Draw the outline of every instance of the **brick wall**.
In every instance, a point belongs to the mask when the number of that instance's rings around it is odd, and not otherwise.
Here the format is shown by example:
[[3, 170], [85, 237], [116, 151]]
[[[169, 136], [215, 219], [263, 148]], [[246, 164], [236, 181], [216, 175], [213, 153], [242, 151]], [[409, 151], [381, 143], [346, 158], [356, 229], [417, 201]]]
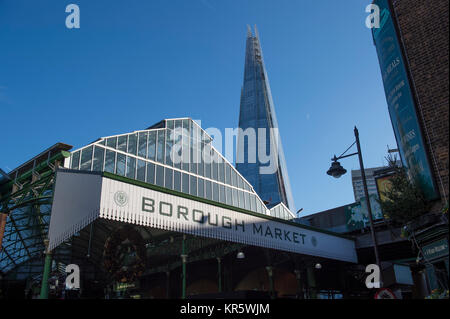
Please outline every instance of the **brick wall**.
[[402, 36], [407, 58], [410, 65], [410, 70], [415, 86], [420, 109], [418, 114], [436, 182], [443, 201], [446, 196], [448, 202], [449, 186], [449, 55], [449, 0], [392, 0], [400, 31]]

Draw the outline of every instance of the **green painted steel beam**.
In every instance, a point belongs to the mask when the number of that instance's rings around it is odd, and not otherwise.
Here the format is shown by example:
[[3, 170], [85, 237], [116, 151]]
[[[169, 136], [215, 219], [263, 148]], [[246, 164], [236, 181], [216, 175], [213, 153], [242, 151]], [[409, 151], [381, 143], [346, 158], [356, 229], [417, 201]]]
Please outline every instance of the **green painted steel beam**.
[[53, 163], [58, 160], [62, 159], [67, 158], [70, 156], [70, 152], [64, 151], [60, 151], [49, 159], [48, 161], [44, 161], [39, 164], [34, 169], [31, 169], [17, 177], [17, 179], [15, 179], [6, 183], [0, 187], [0, 193], [7, 193], [12, 187], [16, 181], [20, 183], [23, 182], [32, 177], [33, 171], [39, 173], [50, 168], [48, 164], [49, 163]]

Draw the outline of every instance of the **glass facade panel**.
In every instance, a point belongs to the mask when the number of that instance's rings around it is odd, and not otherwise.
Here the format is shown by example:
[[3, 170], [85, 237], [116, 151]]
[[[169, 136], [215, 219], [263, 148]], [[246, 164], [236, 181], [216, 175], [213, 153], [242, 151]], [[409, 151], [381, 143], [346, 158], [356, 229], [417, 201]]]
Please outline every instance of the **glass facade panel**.
[[203, 198], [205, 197], [204, 190], [204, 179], [200, 178], [198, 178], [198, 195], [199, 197], [203, 197]]
[[223, 185], [219, 185], [219, 195], [220, 193], [219, 198], [220, 202], [224, 203], [224, 204], [226, 203], [225, 190], [225, 186]]
[[118, 142], [117, 149], [121, 151], [126, 152], [127, 150], [127, 135], [123, 135], [118, 137]]
[[249, 199], [250, 194], [248, 192], [244, 192], [244, 207], [246, 210], [250, 210], [250, 197]]
[[188, 194], [189, 194], [189, 175], [184, 173], [182, 173], [182, 192]]
[[173, 189], [173, 170], [169, 168], [165, 168], [165, 187], [169, 189]]
[[103, 166], [105, 149], [102, 147], [97, 147], [97, 145], [94, 149], [94, 153], [93, 166], [92, 170], [95, 171], [103, 171]]
[[212, 189], [211, 182], [207, 180], [205, 182], [205, 198], [210, 199], [211, 201], [212, 197], [212, 191], [211, 187]]
[[157, 136], [157, 158], [156, 160], [161, 163], [164, 163], [165, 155], [165, 130], [159, 130]]
[[232, 205], [236, 207], [238, 207], [238, 197], [237, 190], [233, 188], [232, 191]]
[[250, 202], [251, 206], [251, 211], [256, 211], [256, 196], [252, 194], [250, 196], [251, 204]]
[[166, 165], [173, 166], [172, 157], [172, 149], [173, 143], [172, 139], [173, 137], [172, 130], [166, 130], [166, 146], [165, 154], [166, 158], [165, 161]]
[[156, 165], [156, 180], [155, 184], [159, 186], [164, 187], [164, 167], [160, 166], [161, 165]]
[[105, 163], [104, 171], [112, 173], [116, 172], [115, 171], [115, 162], [116, 152], [110, 150], [106, 150]]
[[174, 189], [181, 192], [181, 172], [177, 171], [174, 171]]
[[127, 160], [126, 175], [126, 177], [133, 179], [135, 179], [136, 167], [136, 158], [127, 156]]
[[146, 174], [147, 174], [146, 182], [151, 184], [155, 184], [155, 165], [152, 163], [147, 163], [147, 170]]
[[127, 152], [133, 155], [136, 155], [137, 153], [137, 139], [138, 135], [136, 134], [130, 134], [128, 137], [128, 150]]
[[78, 151], [73, 153], [72, 152], [71, 168], [74, 169], [79, 169], [80, 155], [80, 151]]
[[213, 200], [219, 202], [219, 185], [216, 183], [212, 183], [212, 190]]
[[197, 196], [197, 177], [191, 175], [190, 178], [190, 194], [194, 196]]
[[93, 151], [93, 147], [91, 146], [86, 148], [85, 147], [82, 151], [81, 156], [80, 170], [91, 170], [92, 159]]
[[114, 172], [118, 175], [124, 176], [125, 174], [126, 159], [126, 155], [125, 155], [118, 153], [117, 154], [117, 159], [116, 172]]
[[232, 189], [230, 187], [226, 187], [226, 204], [229, 205], [233, 205], [232, 198]]
[[245, 208], [244, 201], [244, 192], [240, 190], [238, 191], [239, 197], [239, 207], [241, 208]]
[[116, 149], [117, 145], [117, 137], [110, 137], [112, 138], [107, 138], [106, 146]]
[[138, 160], [137, 170], [136, 179], [145, 182], [146, 164], [146, 162], [141, 160]]
[[151, 131], [153, 132], [149, 132], [148, 137], [148, 149], [147, 158], [151, 160], [155, 160], [156, 156], [156, 131]]
[[212, 159], [212, 178], [217, 181], [218, 181], [218, 158], [216, 152], [212, 151], [213, 152]]
[[141, 132], [139, 133], [138, 144], [138, 156], [145, 158], [147, 154], [147, 143], [148, 133], [146, 132]]

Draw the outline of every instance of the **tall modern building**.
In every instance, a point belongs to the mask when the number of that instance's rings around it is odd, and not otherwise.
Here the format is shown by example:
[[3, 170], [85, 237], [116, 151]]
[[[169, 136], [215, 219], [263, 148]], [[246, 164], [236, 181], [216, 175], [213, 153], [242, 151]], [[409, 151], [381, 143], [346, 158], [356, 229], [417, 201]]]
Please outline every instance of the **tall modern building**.
[[[250, 182], [257, 193], [269, 208], [281, 203], [287, 206], [290, 210], [296, 212], [293, 199], [282, 146], [278, 131], [278, 124], [267, 74], [265, 67], [258, 33], [255, 25], [255, 36], [248, 25], [246, 45], [245, 66], [243, 86], [241, 92], [239, 126], [240, 130], [238, 138], [238, 147], [236, 165], [237, 170]], [[258, 153], [258, 149], [265, 150], [264, 154], [271, 154], [270, 159], [275, 165], [275, 169], [268, 173], [263, 171], [268, 169], [269, 162], [263, 162]], [[249, 141], [248, 134], [254, 128], [256, 141]], [[265, 136], [258, 133], [259, 129], [265, 129]], [[255, 154], [256, 154], [256, 161], [251, 160]]]

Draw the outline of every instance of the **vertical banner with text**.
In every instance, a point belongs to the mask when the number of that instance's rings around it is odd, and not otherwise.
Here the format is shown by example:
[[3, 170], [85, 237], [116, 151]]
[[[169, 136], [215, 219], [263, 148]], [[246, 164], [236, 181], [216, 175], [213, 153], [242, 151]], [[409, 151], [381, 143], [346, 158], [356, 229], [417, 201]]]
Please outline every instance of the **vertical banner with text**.
[[431, 169], [424, 145], [423, 138], [416, 111], [416, 107], [407, 73], [406, 65], [402, 53], [401, 45], [395, 28], [394, 17], [389, 5], [388, 0], [375, 0], [374, 4], [378, 5], [380, 9], [380, 27], [372, 29], [373, 38], [376, 48], [381, 70], [385, 93], [391, 120], [403, 164], [406, 168], [409, 176], [418, 182], [424, 192], [427, 199], [436, 199], [438, 195], [433, 181]]

